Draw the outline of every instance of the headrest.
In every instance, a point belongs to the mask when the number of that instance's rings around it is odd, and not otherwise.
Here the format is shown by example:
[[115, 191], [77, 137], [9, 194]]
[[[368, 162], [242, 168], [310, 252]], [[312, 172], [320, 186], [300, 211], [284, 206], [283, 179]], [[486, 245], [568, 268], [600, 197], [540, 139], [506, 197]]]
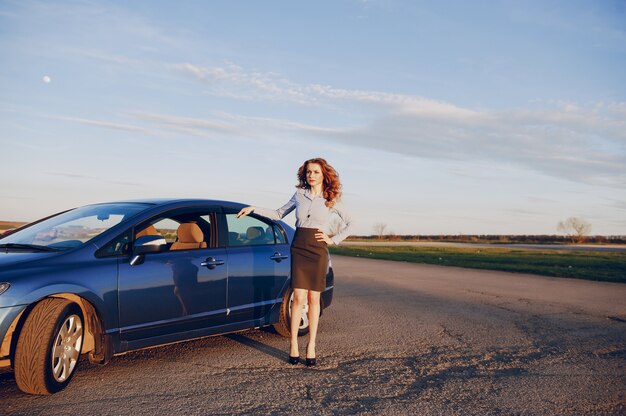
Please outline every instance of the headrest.
[[256, 239], [264, 235], [264, 231], [262, 227], [256, 226], [252, 226], [254, 227], [250, 227], [247, 229], [246, 238], [249, 240]]
[[177, 232], [178, 242], [185, 243], [199, 243], [203, 241], [204, 237], [203, 233], [200, 228], [196, 223], [183, 223], [178, 226]]
[[136, 238], [147, 235], [160, 235], [156, 229], [153, 225], [149, 225], [149, 226], [140, 231], [136, 234]]

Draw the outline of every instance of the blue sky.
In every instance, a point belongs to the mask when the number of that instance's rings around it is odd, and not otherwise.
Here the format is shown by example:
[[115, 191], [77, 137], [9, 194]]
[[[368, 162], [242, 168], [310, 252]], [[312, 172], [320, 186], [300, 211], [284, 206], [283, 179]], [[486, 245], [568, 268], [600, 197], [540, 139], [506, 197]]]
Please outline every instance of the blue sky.
[[277, 208], [289, 199], [294, 190], [296, 170], [305, 159], [323, 156], [339, 171], [344, 187], [344, 200], [354, 214], [357, 234], [372, 234], [374, 223], [387, 223], [387, 230], [399, 234], [556, 234], [557, 222], [576, 215], [592, 223], [592, 234], [626, 235], [626, 4], [622, 1], [366, 1], [348, 0], [308, 2], [162, 1], [4, 1], [0, 1], [0, 219], [29, 221], [60, 210], [88, 203], [154, 197], [195, 197], [224, 199]]

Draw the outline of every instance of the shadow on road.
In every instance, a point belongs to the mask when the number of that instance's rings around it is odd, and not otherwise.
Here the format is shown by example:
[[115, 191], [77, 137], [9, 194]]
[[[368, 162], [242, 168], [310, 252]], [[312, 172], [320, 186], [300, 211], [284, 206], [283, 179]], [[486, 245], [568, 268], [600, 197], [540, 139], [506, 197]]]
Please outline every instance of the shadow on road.
[[287, 352], [278, 349], [255, 340], [248, 337], [240, 334], [235, 333], [226, 335], [224, 337], [242, 344], [255, 349], [266, 354], [278, 359], [282, 361], [287, 361], [288, 357]]
[[4, 370], [0, 370], [0, 383], [4, 382], [5, 381], [14, 381], [15, 379], [13, 371], [11, 370], [5, 369], [7, 370], [2, 369]]

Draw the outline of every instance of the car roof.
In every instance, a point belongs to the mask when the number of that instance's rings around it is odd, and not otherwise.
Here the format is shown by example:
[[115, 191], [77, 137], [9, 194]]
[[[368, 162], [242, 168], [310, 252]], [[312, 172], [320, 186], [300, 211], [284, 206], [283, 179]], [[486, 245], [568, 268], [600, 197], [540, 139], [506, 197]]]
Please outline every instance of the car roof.
[[[191, 198], [149, 198], [147, 199], [142, 199], [122, 200], [103, 202], [101, 203], [136, 203], [156, 205], [182, 205], [189, 204], [196, 205], [200, 204], [215, 205], [238, 206], [245, 206], [245, 204], [237, 202], [231, 201], [213, 199]], [[89, 205], [97, 205], [97, 203]]]

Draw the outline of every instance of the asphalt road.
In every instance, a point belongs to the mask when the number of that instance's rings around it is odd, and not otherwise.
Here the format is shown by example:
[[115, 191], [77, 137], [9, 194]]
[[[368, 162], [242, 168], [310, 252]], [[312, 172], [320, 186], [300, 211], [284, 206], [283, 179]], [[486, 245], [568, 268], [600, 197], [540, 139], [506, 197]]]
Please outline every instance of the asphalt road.
[[[626, 414], [626, 285], [424, 265], [333, 256], [333, 263], [337, 278], [334, 304], [322, 316], [318, 345], [318, 366], [313, 369], [286, 364], [288, 341], [269, 331], [253, 330], [131, 353], [114, 359], [107, 367], [97, 367], [83, 360], [81, 368], [67, 390], [52, 396], [30, 396], [20, 393], [11, 373], [0, 373], [0, 415], [87, 415], [238, 414], [304, 414], [537, 415]], [[306, 339], [301, 340], [303, 354]]]

